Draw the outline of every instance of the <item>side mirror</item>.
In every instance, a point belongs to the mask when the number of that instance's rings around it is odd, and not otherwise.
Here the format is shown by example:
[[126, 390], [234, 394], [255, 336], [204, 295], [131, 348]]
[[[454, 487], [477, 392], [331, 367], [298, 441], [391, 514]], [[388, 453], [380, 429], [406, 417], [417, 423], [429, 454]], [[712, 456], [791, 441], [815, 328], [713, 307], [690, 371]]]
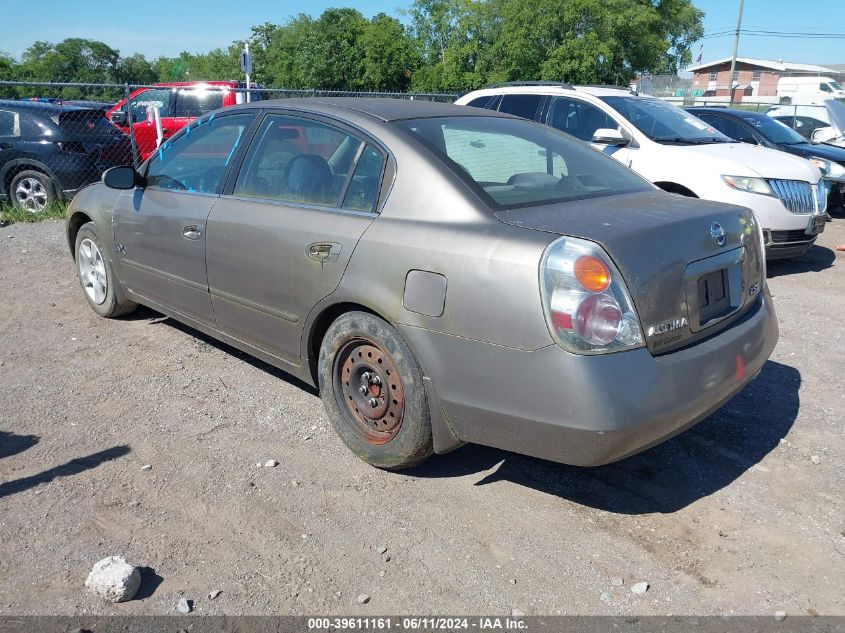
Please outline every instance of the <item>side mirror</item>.
[[127, 125], [128, 116], [125, 110], [116, 110], [110, 113], [109, 118], [112, 123], [119, 126], [123, 126]]
[[594, 133], [592, 139], [592, 143], [599, 144], [617, 146], [621, 147], [629, 145], [632, 139], [627, 138], [619, 129], [599, 128]]
[[117, 166], [106, 170], [102, 175], [102, 182], [109, 188], [120, 190], [129, 190], [139, 186], [143, 186], [143, 179], [141, 175], [137, 173], [133, 167], [127, 166]]

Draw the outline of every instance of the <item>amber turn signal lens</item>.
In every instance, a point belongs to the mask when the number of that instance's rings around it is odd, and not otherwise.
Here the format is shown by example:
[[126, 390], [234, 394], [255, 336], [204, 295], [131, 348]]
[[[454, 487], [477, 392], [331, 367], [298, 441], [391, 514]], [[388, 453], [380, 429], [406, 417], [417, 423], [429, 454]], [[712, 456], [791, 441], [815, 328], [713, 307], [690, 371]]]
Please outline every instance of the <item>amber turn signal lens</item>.
[[576, 277], [580, 284], [586, 289], [593, 292], [603, 292], [610, 286], [611, 280], [610, 272], [606, 264], [600, 259], [591, 255], [584, 255], [575, 261], [574, 272]]

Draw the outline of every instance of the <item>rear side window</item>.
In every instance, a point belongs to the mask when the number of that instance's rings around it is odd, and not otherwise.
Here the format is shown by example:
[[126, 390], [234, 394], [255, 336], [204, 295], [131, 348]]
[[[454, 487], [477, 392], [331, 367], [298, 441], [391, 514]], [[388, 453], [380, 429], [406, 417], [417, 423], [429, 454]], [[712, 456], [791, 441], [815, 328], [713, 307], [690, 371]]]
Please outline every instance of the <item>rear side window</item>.
[[[267, 115], [245, 158], [233, 191], [233, 195], [296, 203], [340, 207], [340, 196], [346, 184], [348, 174], [361, 150], [362, 141], [351, 134], [321, 122], [282, 115]], [[366, 186], [369, 173], [353, 174], [353, 181], [362, 191]]]
[[485, 108], [489, 105], [493, 98], [492, 95], [485, 96], [479, 97], [470, 101], [465, 105], [480, 108]]
[[177, 117], [186, 117], [197, 118], [223, 107], [224, 91], [219, 89], [180, 89], [177, 90], [175, 108], [174, 112], [172, 116]]
[[368, 144], [361, 155], [355, 168], [342, 204], [343, 209], [370, 212], [374, 211], [378, 196], [384, 164], [384, 159], [380, 152]]
[[176, 190], [205, 193], [218, 193], [224, 173], [255, 116], [252, 112], [219, 117], [212, 116], [187, 127], [185, 133], [163, 144], [153, 155], [149, 162], [146, 176], [148, 186]]
[[616, 161], [569, 137], [544, 126], [538, 126], [527, 121], [507, 118], [468, 116], [408, 120], [395, 123], [416, 138], [454, 171], [494, 208], [512, 208], [640, 191], [652, 190], [652, 186], [639, 176]]
[[503, 112], [524, 118], [534, 120], [544, 96], [527, 94], [521, 95], [509, 95], [503, 95], [498, 111]]
[[21, 132], [20, 115], [15, 112], [3, 110], [0, 110], [0, 137], [21, 137]]

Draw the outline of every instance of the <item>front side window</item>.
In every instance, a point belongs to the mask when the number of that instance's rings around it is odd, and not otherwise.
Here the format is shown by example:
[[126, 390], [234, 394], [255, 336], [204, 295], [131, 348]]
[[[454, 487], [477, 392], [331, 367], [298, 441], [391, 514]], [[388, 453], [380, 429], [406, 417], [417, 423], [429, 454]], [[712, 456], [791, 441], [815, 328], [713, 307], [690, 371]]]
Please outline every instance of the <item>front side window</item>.
[[224, 91], [220, 89], [208, 89], [198, 88], [184, 89], [180, 88], [176, 94], [175, 110], [173, 116], [178, 117], [184, 117], [197, 118], [223, 107]]
[[511, 208], [649, 190], [653, 187], [639, 176], [614, 160], [567, 136], [544, 126], [538, 126], [527, 121], [506, 118], [465, 116], [407, 120], [395, 123], [423, 144], [455, 172], [494, 208]]
[[547, 124], [557, 129], [570, 134], [583, 141], [591, 141], [596, 130], [604, 128], [617, 129], [618, 125], [612, 118], [593, 105], [577, 100], [567, 98], [555, 97], [550, 105]]
[[509, 94], [503, 96], [498, 111], [533, 120], [543, 98], [541, 95], [519, 94]]
[[[240, 196], [314, 205], [338, 207], [348, 175], [361, 148], [361, 140], [341, 130], [317, 121], [281, 115], [268, 115], [262, 124], [246, 156], [232, 194]], [[365, 182], [361, 177], [358, 184]]]
[[167, 117], [171, 116], [171, 89], [150, 89], [142, 92], [137, 95], [130, 100], [133, 122], [147, 121], [153, 107], [158, 107], [161, 117]]
[[218, 117], [212, 116], [197, 122], [185, 128], [185, 132], [172, 141], [165, 142], [153, 155], [148, 164], [146, 177], [148, 186], [176, 190], [205, 193], [218, 193], [224, 173], [255, 116], [252, 112]]
[[626, 119], [651, 140], [666, 144], [701, 144], [723, 142], [729, 142], [732, 140], [693, 115], [667, 102], [654, 98], [608, 96], [600, 98]]

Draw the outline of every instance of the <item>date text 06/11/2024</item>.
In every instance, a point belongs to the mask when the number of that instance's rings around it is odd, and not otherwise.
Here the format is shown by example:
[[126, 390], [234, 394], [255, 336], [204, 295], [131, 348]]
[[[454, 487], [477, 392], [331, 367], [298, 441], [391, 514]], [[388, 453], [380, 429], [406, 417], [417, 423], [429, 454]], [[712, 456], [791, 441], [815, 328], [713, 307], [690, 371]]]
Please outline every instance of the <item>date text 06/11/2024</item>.
[[410, 631], [426, 631], [433, 630], [446, 631], [469, 630], [527, 630], [527, 623], [520, 618], [512, 617], [447, 617], [424, 616], [420, 617], [316, 617], [308, 619], [308, 631], [329, 630], [346, 630], [369, 631], [387, 630]]

